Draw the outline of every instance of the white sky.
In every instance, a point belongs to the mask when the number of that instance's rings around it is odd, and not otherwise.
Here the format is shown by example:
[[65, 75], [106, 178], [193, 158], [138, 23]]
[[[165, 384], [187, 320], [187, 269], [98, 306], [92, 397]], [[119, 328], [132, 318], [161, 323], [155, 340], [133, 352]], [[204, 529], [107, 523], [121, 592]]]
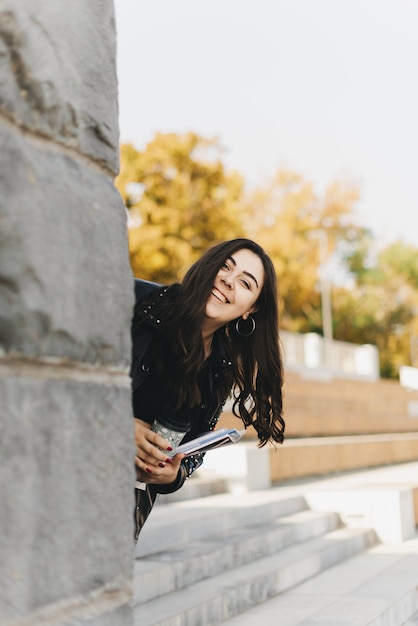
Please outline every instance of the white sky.
[[312, 181], [319, 192], [338, 175], [359, 184], [362, 196], [357, 209], [357, 222], [369, 226], [383, 244], [399, 238], [418, 247], [418, 71], [418, 0], [146, 0], [115, 0], [117, 24], [120, 125], [121, 142], [132, 142], [141, 150], [156, 132], [184, 132], [192, 130], [206, 137], [218, 136], [225, 149], [224, 163], [231, 169], [238, 169], [250, 184], [261, 183], [281, 166], [290, 167]]

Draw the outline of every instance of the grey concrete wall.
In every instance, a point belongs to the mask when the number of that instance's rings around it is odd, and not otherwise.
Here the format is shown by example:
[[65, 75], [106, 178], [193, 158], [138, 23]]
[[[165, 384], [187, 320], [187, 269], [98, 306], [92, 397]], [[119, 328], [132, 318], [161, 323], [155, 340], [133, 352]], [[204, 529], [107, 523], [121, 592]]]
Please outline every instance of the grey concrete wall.
[[125, 209], [113, 183], [118, 167], [116, 40], [112, 0], [0, 0], [0, 626], [34, 624], [125, 626], [132, 624], [131, 593], [133, 561], [133, 467], [134, 451], [128, 369], [130, 348], [129, 326], [133, 303], [132, 276], [128, 259]]

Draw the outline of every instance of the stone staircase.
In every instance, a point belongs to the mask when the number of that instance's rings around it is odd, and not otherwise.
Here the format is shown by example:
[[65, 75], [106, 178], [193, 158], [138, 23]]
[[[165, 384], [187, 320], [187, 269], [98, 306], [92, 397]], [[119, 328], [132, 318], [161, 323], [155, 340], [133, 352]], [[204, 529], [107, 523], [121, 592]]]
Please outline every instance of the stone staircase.
[[369, 626], [418, 626], [418, 536], [396, 547], [378, 544], [367, 549], [343, 561], [284, 593], [245, 613], [226, 622], [230, 626], [278, 626]]
[[[231, 626], [255, 626], [261, 622], [265, 626], [327, 625], [332, 626], [413, 626], [418, 618], [418, 536], [394, 545], [381, 544], [373, 527], [345, 525], [340, 514], [331, 510], [312, 510], [308, 504], [312, 497], [330, 486], [325, 480], [301, 484], [291, 484], [253, 492], [225, 493], [225, 483], [219, 479], [191, 478], [177, 495], [161, 498], [142, 532], [136, 549], [134, 590], [135, 626], [208, 626], [226, 622]], [[333, 479], [332, 490], [338, 491], [338, 479]], [[356, 474], [354, 483], [363, 479]], [[341, 489], [347, 489], [347, 482], [341, 484]]]

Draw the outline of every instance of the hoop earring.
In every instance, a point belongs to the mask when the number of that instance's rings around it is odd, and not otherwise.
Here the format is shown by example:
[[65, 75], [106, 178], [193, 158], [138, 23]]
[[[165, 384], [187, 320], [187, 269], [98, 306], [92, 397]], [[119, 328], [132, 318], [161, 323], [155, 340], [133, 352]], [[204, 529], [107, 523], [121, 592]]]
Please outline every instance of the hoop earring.
[[[242, 317], [237, 320], [235, 325], [236, 331], [240, 336], [247, 337], [253, 334], [255, 330], [256, 326], [256, 322], [254, 318], [250, 315], [249, 316], [246, 321]], [[251, 322], [251, 327], [249, 331], [250, 332], [242, 332], [242, 329], [240, 328], [240, 324], [246, 324], [247, 322]]]

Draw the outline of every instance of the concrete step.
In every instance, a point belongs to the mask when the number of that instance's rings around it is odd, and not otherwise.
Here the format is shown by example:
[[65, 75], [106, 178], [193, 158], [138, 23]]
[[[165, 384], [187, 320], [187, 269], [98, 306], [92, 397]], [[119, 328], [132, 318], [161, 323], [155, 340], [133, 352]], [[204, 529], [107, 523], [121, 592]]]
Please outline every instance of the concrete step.
[[275, 553], [287, 547], [330, 532], [340, 526], [339, 517], [333, 513], [319, 513], [308, 510], [267, 522], [240, 527], [216, 535], [212, 535], [162, 552], [157, 552], [135, 561], [134, 603], [138, 604], [180, 589], [228, 570], [240, 567], [255, 560]]
[[218, 624], [236, 615], [240, 615], [255, 605], [263, 604], [269, 598], [282, 593], [341, 561], [370, 547], [376, 541], [372, 530], [342, 528], [299, 543], [227, 571], [217, 572], [215, 576], [178, 590], [164, 596], [164, 601], [159, 597], [136, 606], [134, 621], [135, 626], [189, 626], [200, 624], [207, 626]]
[[265, 626], [277, 626], [277, 616], [280, 615], [280, 626], [410, 626], [418, 624], [418, 536], [395, 546], [379, 544], [325, 571], [292, 589], [239, 616], [226, 621], [229, 626], [251, 626], [261, 623]]
[[[277, 487], [258, 491], [226, 493], [179, 502], [166, 500], [157, 504], [141, 535], [136, 549], [135, 618], [137, 626], [208, 626], [226, 621], [230, 625], [248, 626], [261, 623], [265, 626], [326, 625], [331, 626], [414, 626], [418, 617], [418, 540], [414, 523], [418, 506], [411, 496], [418, 474], [418, 463], [405, 464], [302, 481], [284, 482]], [[333, 530], [337, 517], [329, 511], [336, 511], [343, 528]], [[371, 548], [376, 538], [384, 543]], [[397, 531], [387, 532], [393, 525]], [[198, 494], [196, 482], [193, 487]]]
[[301, 494], [287, 495], [279, 489], [271, 489], [263, 491], [234, 494], [228, 493], [191, 500], [176, 502], [169, 504], [160, 504], [158, 500], [140, 535], [135, 550], [135, 557], [139, 558], [152, 554], [157, 550], [160, 552], [171, 549], [177, 545], [183, 545], [219, 533], [223, 533], [242, 526], [266, 522], [307, 509], [305, 498]]
[[418, 610], [417, 612], [413, 614], [409, 620], [402, 625], [404, 626], [418, 626]]
[[170, 503], [197, 499], [225, 493], [229, 492], [227, 480], [215, 472], [197, 470], [185, 483], [181, 489], [171, 494], [160, 494], [159, 499], [159, 504], [168, 504]]

